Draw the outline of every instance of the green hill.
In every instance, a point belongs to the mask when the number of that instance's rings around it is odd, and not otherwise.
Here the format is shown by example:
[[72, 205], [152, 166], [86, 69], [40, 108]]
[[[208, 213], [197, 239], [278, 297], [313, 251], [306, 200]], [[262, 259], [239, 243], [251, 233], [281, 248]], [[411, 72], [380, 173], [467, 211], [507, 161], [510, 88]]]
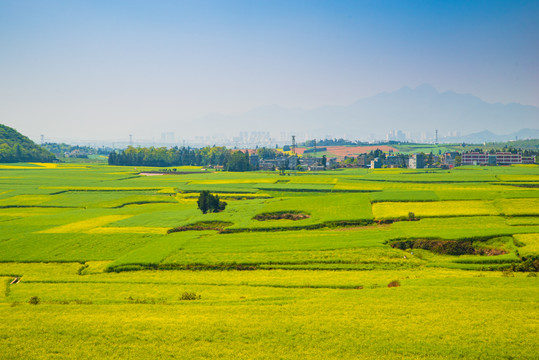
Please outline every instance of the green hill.
[[0, 124], [0, 163], [23, 162], [49, 162], [55, 159], [54, 154], [36, 144], [31, 140], [14, 129], [4, 125]]

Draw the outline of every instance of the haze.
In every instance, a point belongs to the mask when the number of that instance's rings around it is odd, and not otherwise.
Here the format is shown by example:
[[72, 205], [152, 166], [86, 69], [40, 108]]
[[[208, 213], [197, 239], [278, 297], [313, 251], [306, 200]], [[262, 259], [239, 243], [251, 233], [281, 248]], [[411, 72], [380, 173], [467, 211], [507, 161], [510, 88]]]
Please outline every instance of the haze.
[[[183, 1], [4, 1], [0, 2], [0, 122], [13, 127], [34, 139], [42, 135], [56, 139], [127, 139], [128, 133], [138, 137], [159, 137], [162, 132], [175, 132], [177, 138], [200, 135], [201, 121], [211, 113], [228, 114], [243, 113], [261, 106], [274, 104], [285, 107], [307, 109], [330, 105], [346, 105], [381, 92], [429, 83], [438, 90], [472, 94], [489, 103], [516, 103], [539, 106], [539, 1], [529, 1]], [[260, 131], [279, 131], [269, 123], [260, 125]], [[240, 126], [229, 129], [231, 134], [242, 130]]]

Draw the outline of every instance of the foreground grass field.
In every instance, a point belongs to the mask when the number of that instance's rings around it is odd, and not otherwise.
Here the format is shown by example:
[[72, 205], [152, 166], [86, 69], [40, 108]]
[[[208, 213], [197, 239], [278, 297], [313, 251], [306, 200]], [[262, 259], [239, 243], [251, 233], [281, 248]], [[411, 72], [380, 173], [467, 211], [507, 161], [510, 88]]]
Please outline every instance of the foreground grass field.
[[[211, 172], [197, 168], [182, 169], [190, 174], [151, 176], [137, 175], [146, 169], [77, 164], [11, 164], [0, 169], [0, 359], [136, 358], [219, 358], [306, 359], [452, 358], [535, 359], [538, 347], [539, 284], [532, 265], [539, 254], [539, 167], [462, 168], [451, 170], [351, 170], [284, 175], [268, 172], [238, 173]], [[211, 190], [229, 202], [224, 212], [204, 215], [196, 208], [197, 191]], [[264, 220], [264, 214], [303, 213], [302, 220]]]

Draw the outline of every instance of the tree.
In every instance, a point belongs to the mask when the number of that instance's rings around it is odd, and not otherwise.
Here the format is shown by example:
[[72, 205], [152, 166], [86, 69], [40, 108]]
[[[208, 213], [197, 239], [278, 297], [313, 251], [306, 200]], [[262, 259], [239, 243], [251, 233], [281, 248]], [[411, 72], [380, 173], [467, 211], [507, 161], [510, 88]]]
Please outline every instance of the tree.
[[277, 155], [277, 151], [273, 149], [269, 149], [264, 147], [262, 148], [258, 148], [256, 152], [257, 155], [262, 159], [275, 159]]
[[201, 213], [206, 214], [208, 210], [208, 198], [210, 194], [209, 191], [202, 191], [199, 196], [198, 201], [197, 200], [198, 208], [203, 212]]
[[211, 212], [217, 212], [219, 209], [219, 199], [218, 195], [215, 195], [209, 194], [208, 198], [208, 210]]
[[199, 208], [204, 215], [208, 212], [219, 212], [225, 209], [227, 204], [226, 202], [220, 200], [218, 195], [213, 195], [208, 191], [202, 191], [199, 196], [197, 203]]
[[229, 160], [226, 165], [225, 169], [228, 171], [240, 172], [245, 171], [250, 171], [249, 158], [248, 152], [244, 153], [240, 150], [235, 152], [231, 155]]
[[429, 165], [429, 166], [433, 164], [433, 154], [431, 150], [430, 154], [427, 155], [427, 165]]

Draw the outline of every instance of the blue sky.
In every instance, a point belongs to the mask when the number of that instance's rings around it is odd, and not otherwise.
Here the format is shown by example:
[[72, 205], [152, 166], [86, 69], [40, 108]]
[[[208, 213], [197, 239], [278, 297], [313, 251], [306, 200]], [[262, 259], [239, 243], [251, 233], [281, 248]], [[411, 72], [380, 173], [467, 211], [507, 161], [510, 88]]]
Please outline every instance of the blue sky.
[[488, 102], [514, 102], [539, 106], [539, 1], [182, 1], [48, 1], [2, 0], [0, 4], [0, 117], [3, 123], [15, 127], [33, 137], [43, 133], [50, 137], [95, 138], [116, 138], [128, 133], [157, 135], [166, 130], [189, 132], [189, 122], [207, 113], [234, 113], [269, 104], [306, 108], [328, 105], [343, 105], [380, 92], [428, 83], [439, 89], [473, 94]]

